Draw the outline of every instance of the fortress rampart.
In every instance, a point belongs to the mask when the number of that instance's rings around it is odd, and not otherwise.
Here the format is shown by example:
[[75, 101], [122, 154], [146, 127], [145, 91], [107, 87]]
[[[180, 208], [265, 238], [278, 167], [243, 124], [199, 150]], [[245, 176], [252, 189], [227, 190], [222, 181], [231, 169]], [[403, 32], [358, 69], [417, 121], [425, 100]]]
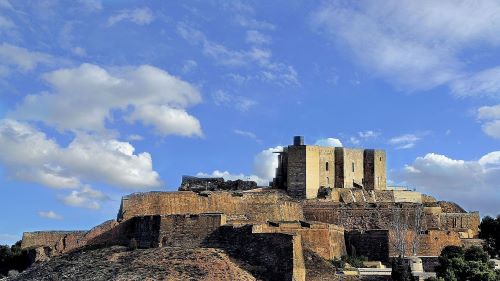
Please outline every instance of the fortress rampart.
[[189, 214], [214, 213], [224, 213], [227, 217], [227, 221], [233, 223], [240, 223], [263, 222], [270, 220], [282, 221], [301, 220], [303, 219], [302, 209], [300, 203], [291, 199], [285, 193], [278, 191], [248, 192], [237, 193], [223, 192], [216, 191], [204, 194], [199, 194], [187, 191], [185, 192], [158, 192], [138, 193], [123, 197], [121, 208], [118, 215], [118, 220], [126, 220], [135, 216], [154, 215]]

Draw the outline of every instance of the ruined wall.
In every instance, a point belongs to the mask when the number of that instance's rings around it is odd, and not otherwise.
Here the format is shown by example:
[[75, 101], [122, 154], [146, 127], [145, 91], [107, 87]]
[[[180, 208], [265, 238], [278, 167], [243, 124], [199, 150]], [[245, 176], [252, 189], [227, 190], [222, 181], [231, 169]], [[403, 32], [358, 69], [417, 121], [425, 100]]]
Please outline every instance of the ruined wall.
[[362, 256], [366, 257], [370, 260], [375, 261], [388, 261], [389, 257], [389, 237], [388, 230], [369, 230], [365, 231], [352, 231], [346, 232], [345, 236], [347, 251], [349, 255]]
[[479, 233], [480, 217], [478, 212], [473, 212], [469, 213], [440, 213], [441, 228], [443, 229], [464, 232], [470, 232], [471, 237], [465, 237], [468, 238], [477, 238]]
[[301, 235], [278, 233], [252, 233], [252, 225], [246, 225], [238, 227], [227, 225], [221, 227], [210, 235], [205, 241], [205, 246], [210, 247], [222, 248], [233, 258], [244, 261], [247, 266], [245, 269], [249, 270], [253, 275], [260, 279], [267, 280], [279, 280], [302, 281], [306, 280]]
[[305, 185], [306, 191], [305, 198], [309, 199], [312, 198], [316, 198], [317, 196], [320, 185], [319, 170], [320, 172], [319, 147], [315, 146], [306, 146], [306, 187]]
[[303, 247], [311, 250], [325, 259], [330, 260], [335, 257], [339, 258], [346, 253], [344, 235], [344, 229], [334, 225], [315, 222], [310, 222], [299, 221], [295, 222], [269, 222], [265, 224], [253, 225], [253, 233], [291, 233], [298, 234], [301, 236]]
[[222, 213], [226, 214], [228, 222], [237, 223], [264, 222], [268, 220], [302, 220], [303, 216], [300, 203], [293, 200], [279, 191], [247, 192], [237, 194], [228, 192], [211, 192], [208, 194], [198, 194], [186, 191], [187, 192], [156, 192], [138, 193], [123, 197], [120, 211], [118, 215], [119, 220], [125, 220], [135, 216], [156, 215], [185, 214], [218, 213]]
[[287, 150], [288, 154], [287, 159], [288, 159], [287, 172], [287, 191], [290, 196], [296, 198], [306, 198], [306, 189], [305, 191], [306, 183], [306, 146], [288, 146]]
[[56, 245], [60, 241], [66, 237], [71, 236], [82, 237], [87, 231], [37, 231], [35, 232], [27, 232], [23, 233], [22, 241], [21, 244], [21, 248], [24, 249], [33, 248], [41, 246], [47, 246], [51, 247]]

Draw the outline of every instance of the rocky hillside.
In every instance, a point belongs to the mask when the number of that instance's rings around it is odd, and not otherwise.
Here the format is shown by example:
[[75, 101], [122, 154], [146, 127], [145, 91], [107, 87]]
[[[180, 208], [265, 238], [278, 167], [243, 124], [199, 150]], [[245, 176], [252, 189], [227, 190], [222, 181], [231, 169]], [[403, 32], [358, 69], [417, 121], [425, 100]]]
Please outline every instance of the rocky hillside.
[[141, 249], [130, 251], [125, 247], [115, 246], [108, 248], [89, 250], [84, 249], [54, 258], [47, 262], [37, 264], [15, 277], [4, 279], [10, 281], [21, 280], [131, 280], [256, 280], [252, 275], [235, 264], [222, 250], [214, 249], [190, 249], [168, 248]]

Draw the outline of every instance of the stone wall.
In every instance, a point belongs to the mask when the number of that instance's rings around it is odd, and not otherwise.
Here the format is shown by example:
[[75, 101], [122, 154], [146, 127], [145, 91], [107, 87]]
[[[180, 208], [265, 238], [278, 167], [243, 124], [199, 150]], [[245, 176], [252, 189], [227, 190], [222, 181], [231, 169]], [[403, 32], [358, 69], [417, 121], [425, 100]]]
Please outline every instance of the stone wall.
[[357, 231], [347, 231], [345, 236], [347, 251], [349, 255], [362, 256], [366, 257], [372, 261], [388, 261], [389, 257], [389, 237], [388, 230], [377, 230]]
[[306, 280], [301, 235], [278, 233], [252, 233], [252, 225], [236, 226], [227, 225], [221, 227], [210, 235], [205, 241], [205, 246], [210, 247], [222, 248], [233, 258], [244, 262], [242, 266], [259, 279], [266, 280], [279, 280], [302, 281]]
[[288, 146], [287, 151], [287, 155], [286, 159], [288, 160], [287, 169], [287, 191], [290, 196], [294, 198], [305, 198], [306, 194], [306, 146]]
[[86, 231], [38, 231], [34, 232], [27, 232], [23, 233], [22, 241], [21, 246], [24, 249], [33, 248], [43, 246], [54, 246], [60, 241], [64, 239], [69, 236], [83, 237]]
[[364, 152], [364, 188], [370, 190], [382, 190], [386, 189], [386, 158], [385, 151], [381, 150], [365, 149]]
[[469, 237], [463, 237], [466, 238], [477, 238], [479, 233], [480, 217], [478, 212], [473, 212], [469, 213], [440, 213], [441, 228], [443, 229], [456, 231], [463, 232], [467, 232]]
[[335, 175], [335, 166], [334, 147], [319, 147], [319, 186], [328, 187], [334, 187]]
[[422, 203], [422, 194], [419, 192], [404, 190], [393, 190], [394, 202], [405, 202], [418, 203]]
[[239, 179], [234, 181], [230, 180], [226, 181], [222, 178], [202, 178], [190, 176], [183, 176], [181, 186], [179, 187], [179, 191], [193, 191], [197, 192], [204, 191], [213, 191], [224, 190], [233, 191], [240, 190], [240, 191], [256, 189], [258, 184], [254, 181], [244, 181]]
[[[318, 221], [338, 225], [343, 227], [347, 230], [391, 229], [391, 220], [398, 212], [402, 212], [408, 216], [408, 221], [412, 226], [411, 222], [414, 221], [415, 213], [417, 208], [422, 208], [421, 204], [405, 203], [358, 203], [347, 204], [335, 202], [318, 200], [307, 200], [303, 202], [303, 211], [305, 220], [310, 221]], [[439, 222], [426, 217], [425, 220], [428, 221], [427, 228], [436, 229], [440, 227]]]
[[303, 216], [300, 203], [293, 200], [280, 191], [246, 192], [241, 193], [219, 192], [212, 192], [208, 194], [199, 194], [187, 191], [185, 192], [156, 192], [138, 193], [123, 197], [121, 207], [118, 216], [118, 220], [125, 220], [135, 216], [156, 215], [187, 214], [216, 213], [222, 213], [226, 214], [228, 222], [235, 223], [241, 223], [264, 222], [268, 220], [288, 221], [291, 220], [302, 220]]
[[346, 253], [344, 235], [344, 228], [329, 224], [317, 222], [311, 222], [298, 221], [294, 222], [270, 222], [263, 224], [253, 225], [253, 233], [289, 233], [300, 234], [304, 248], [309, 249], [325, 259], [330, 260], [335, 257], [339, 258]]
[[[462, 240], [458, 232], [453, 231], [435, 230], [428, 230], [418, 236], [419, 243], [417, 254], [419, 256], [439, 256], [443, 248], [447, 246], [462, 246], [463, 244]], [[405, 238], [406, 244], [406, 256], [410, 256], [413, 255], [412, 250], [412, 241], [414, 240], [415, 234], [413, 231], [408, 231]], [[389, 230], [389, 255], [393, 257], [399, 256], [394, 246], [395, 244], [395, 236], [393, 232]]]
[[208, 236], [218, 228], [226, 223], [226, 215], [213, 213], [211, 214], [187, 215], [161, 215], [134, 217], [130, 220], [133, 226], [131, 230], [131, 238], [136, 240], [138, 247], [142, 248], [161, 247], [165, 246], [172, 247], [178, 247], [189, 248], [200, 247]]
[[320, 150], [318, 146], [306, 146], [306, 176], [305, 197], [302, 197], [308, 199], [313, 198], [317, 198], [318, 192], [320, 185], [320, 159], [319, 161]]
[[335, 157], [336, 165], [339, 169], [338, 173], [336, 169], [335, 177], [336, 177], [335, 183], [335, 187], [343, 188], [362, 187], [364, 180], [364, 149], [355, 149], [339, 147], [335, 147]]

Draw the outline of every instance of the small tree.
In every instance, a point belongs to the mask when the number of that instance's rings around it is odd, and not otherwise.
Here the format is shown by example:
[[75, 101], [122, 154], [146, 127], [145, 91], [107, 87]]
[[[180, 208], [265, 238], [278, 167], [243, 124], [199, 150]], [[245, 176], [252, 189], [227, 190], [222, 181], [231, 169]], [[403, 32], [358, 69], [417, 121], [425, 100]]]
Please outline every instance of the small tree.
[[500, 257], [500, 215], [495, 219], [489, 216], [484, 217], [481, 222], [480, 227], [480, 232], [479, 237], [483, 239], [484, 243], [483, 248], [488, 252], [491, 257]]
[[405, 257], [407, 240], [408, 222], [408, 215], [405, 211], [402, 206], [394, 208], [391, 222], [389, 223], [391, 230], [391, 237], [390, 241], [392, 242], [392, 246], [396, 251], [398, 257], [403, 258]]
[[422, 232], [425, 228], [424, 213], [424, 206], [422, 205], [418, 205], [415, 210], [415, 214], [413, 228], [412, 227], [413, 232], [411, 244], [412, 246], [412, 254], [413, 256], [417, 256], [420, 245], [420, 237]]
[[487, 253], [480, 247], [475, 246], [465, 249], [455, 246], [446, 246], [443, 250], [439, 258], [439, 265], [436, 269], [437, 276], [441, 279], [449, 281], [467, 281], [471, 280], [478, 281], [500, 281], [500, 273], [494, 270], [494, 264], [490, 261]]
[[405, 264], [404, 259], [400, 257], [396, 258], [392, 261], [392, 266], [391, 277], [393, 281], [413, 281], [415, 280], [413, 276], [412, 275], [410, 267], [408, 264]]

